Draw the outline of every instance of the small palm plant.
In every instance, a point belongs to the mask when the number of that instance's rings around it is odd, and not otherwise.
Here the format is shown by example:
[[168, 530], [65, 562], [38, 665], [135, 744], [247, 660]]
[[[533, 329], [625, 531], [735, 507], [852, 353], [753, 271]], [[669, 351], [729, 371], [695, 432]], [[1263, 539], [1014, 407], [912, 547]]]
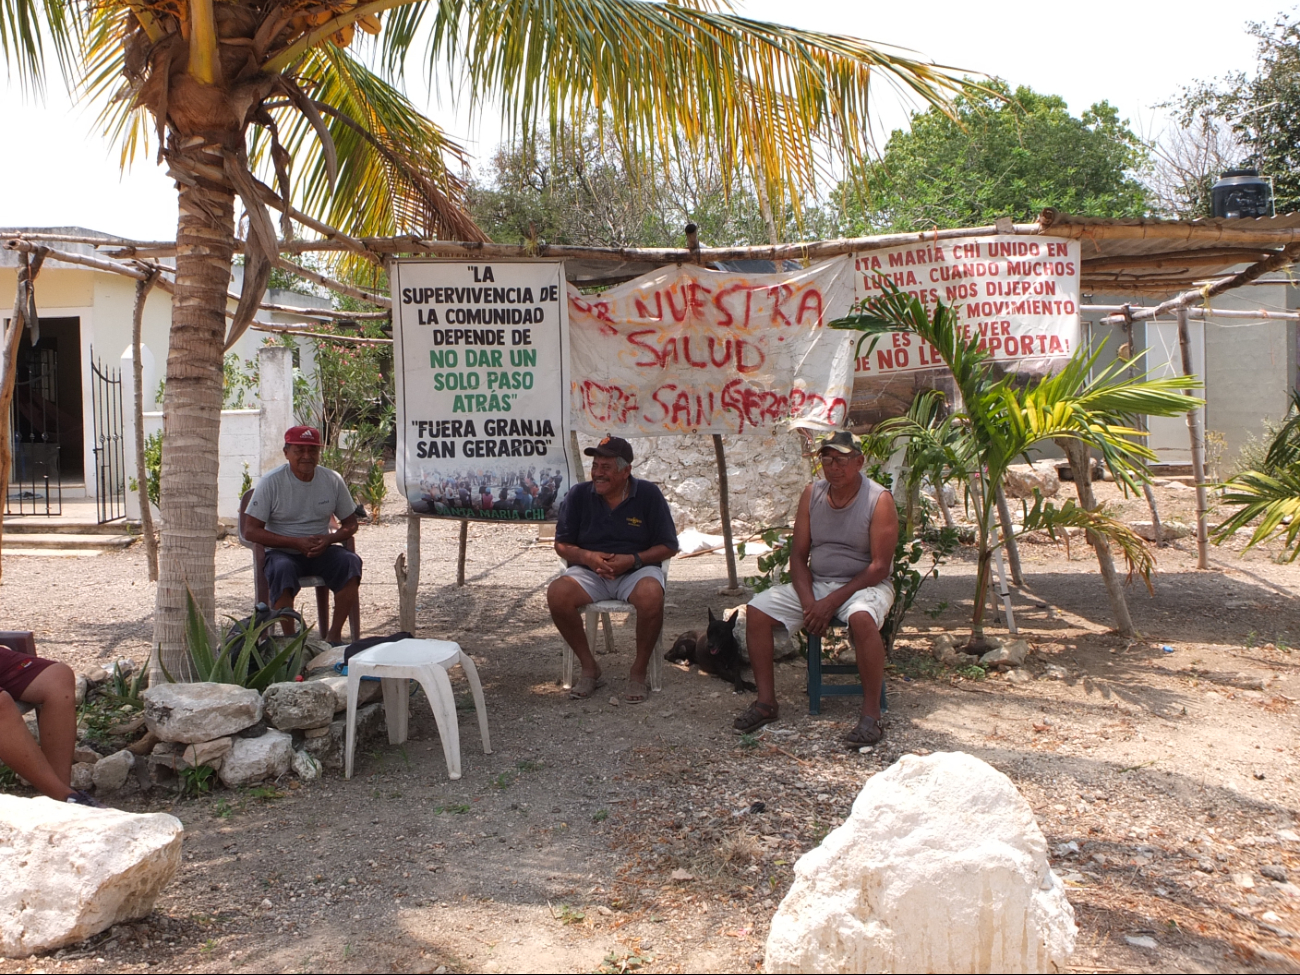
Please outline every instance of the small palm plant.
[[1217, 546], [1258, 518], [1258, 522], [1242, 553], [1276, 536], [1282, 536], [1283, 546], [1282, 558], [1293, 562], [1300, 553], [1300, 450], [1300, 394], [1292, 393], [1293, 401], [1286, 420], [1273, 437], [1266, 455], [1259, 467], [1238, 473], [1223, 484], [1220, 499], [1223, 504], [1238, 509], [1210, 532], [1212, 539]]
[[[998, 489], [1009, 467], [1039, 443], [1056, 439], [1075, 439], [1099, 452], [1120, 485], [1136, 491], [1154, 454], [1142, 441], [1145, 434], [1134, 421], [1137, 415], [1175, 416], [1199, 406], [1202, 401], [1185, 395], [1184, 390], [1201, 386], [1198, 379], [1178, 376], [1159, 379], [1128, 378], [1126, 361], [1098, 369], [1098, 353], [1079, 349], [1060, 372], [1019, 385], [1013, 375], [996, 378], [992, 359], [976, 334], [965, 338], [954, 308], [939, 301], [930, 311], [921, 301], [890, 285], [885, 292], [859, 305], [851, 315], [830, 325], [864, 333], [858, 346], [892, 332], [912, 332], [928, 343], [953, 374], [962, 398], [961, 408], [939, 423], [914, 417], [899, 418], [885, 431], [895, 437], [913, 437], [922, 441], [922, 456], [967, 480], [977, 512], [978, 565], [970, 649], [985, 647], [983, 620], [996, 542], [992, 521]], [[1059, 508], [1037, 497], [1023, 524], [1024, 530], [1080, 527], [1117, 543], [1129, 563], [1130, 575], [1140, 574], [1147, 582], [1154, 563], [1144, 543], [1123, 523], [1069, 502]]]

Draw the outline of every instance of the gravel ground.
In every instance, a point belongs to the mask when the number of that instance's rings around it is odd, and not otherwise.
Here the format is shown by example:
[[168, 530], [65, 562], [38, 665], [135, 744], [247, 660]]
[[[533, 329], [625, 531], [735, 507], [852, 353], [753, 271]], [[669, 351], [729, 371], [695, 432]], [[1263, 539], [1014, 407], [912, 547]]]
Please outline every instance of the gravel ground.
[[[427, 522], [419, 610], [419, 634], [455, 639], [475, 658], [487, 697], [495, 751], [482, 755], [471, 709], [461, 711], [464, 779], [449, 782], [428, 707], [414, 704], [411, 740], [401, 748], [379, 743], [357, 758], [357, 775], [179, 800], [158, 790], [121, 799], [124, 809], [172, 811], [186, 824], [184, 867], [149, 917], [47, 957], [0, 962], [0, 973], [27, 971], [737, 971], [758, 966], [770, 917], [790, 883], [794, 861], [843, 820], [865, 780], [903, 754], [963, 749], [1009, 774], [1037, 813], [1081, 925], [1073, 971], [1294, 971], [1300, 968], [1300, 835], [1296, 751], [1300, 571], [1261, 554], [1214, 548], [1211, 572], [1197, 572], [1193, 539], [1160, 550], [1154, 597], [1138, 583], [1129, 590], [1139, 641], [1117, 639], [1091, 551], [1083, 544], [1022, 546], [1027, 585], [1013, 599], [1018, 622], [1033, 647], [1028, 681], [970, 680], [939, 669], [923, 654], [939, 632], [960, 633], [969, 613], [975, 560], [965, 550], [922, 593], [893, 657], [887, 741], [869, 753], [845, 752], [836, 740], [853, 719], [854, 700], [829, 698], [818, 718], [806, 714], [801, 661], [778, 666], [783, 720], [752, 741], [730, 734], [730, 720], [748, 701], [723, 682], [666, 665], [665, 689], [644, 706], [615, 705], [630, 657], [631, 629], [616, 624], [617, 655], [603, 660], [611, 683], [598, 699], [571, 702], [557, 685], [561, 643], [546, 614], [544, 592], [557, 561], [532, 528], [472, 525], [465, 588], [455, 587], [456, 524]], [[78, 560], [4, 557], [0, 603], [6, 627], [35, 629], [43, 653], [79, 666], [148, 653], [153, 595], [138, 546], [123, 553]], [[363, 527], [362, 622], [368, 635], [397, 629], [393, 561], [406, 542], [404, 523]], [[724, 559], [709, 555], [674, 562], [668, 597], [666, 636], [703, 626], [707, 607], [726, 610]], [[217, 551], [219, 609], [242, 617], [251, 596], [250, 556], [234, 543]], [[1192, 491], [1161, 487], [1162, 515], [1191, 520]], [[1118, 501], [1111, 485], [1097, 485], [1127, 518], [1149, 518], [1141, 501]]]

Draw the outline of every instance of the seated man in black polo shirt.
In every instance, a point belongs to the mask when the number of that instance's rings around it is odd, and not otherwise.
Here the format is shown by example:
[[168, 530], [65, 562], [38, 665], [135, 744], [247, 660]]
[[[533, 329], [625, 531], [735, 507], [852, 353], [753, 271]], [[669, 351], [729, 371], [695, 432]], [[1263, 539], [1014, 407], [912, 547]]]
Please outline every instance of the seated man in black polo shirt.
[[555, 551], [570, 567], [548, 587], [548, 604], [555, 624], [581, 663], [582, 675], [570, 692], [573, 698], [589, 698], [604, 682], [586, 638], [583, 607], [590, 603], [613, 598], [631, 603], [636, 608], [636, 656], [630, 672], [625, 703], [641, 703], [648, 699], [647, 668], [662, 626], [665, 576], [659, 564], [674, 556], [678, 548], [675, 528], [667, 503], [654, 483], [630, 477], [633, 452], [627, 440], [608, 436], [583, 452], [593, 458], [590, 481], [575, 484], [563, 502], [557, 521]]

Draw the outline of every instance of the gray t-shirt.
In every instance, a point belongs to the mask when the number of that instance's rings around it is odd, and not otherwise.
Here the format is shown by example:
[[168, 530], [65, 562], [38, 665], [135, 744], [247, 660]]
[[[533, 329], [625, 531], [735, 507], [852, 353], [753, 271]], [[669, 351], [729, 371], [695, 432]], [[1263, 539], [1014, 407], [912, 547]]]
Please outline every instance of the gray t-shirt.
[[317, 467], [310, 483], [297, 478], [286, 463], [266, 474], [257, 486], [246, 510], [248, 515], [264, 522], [266, 529], [274, 533], [291, 537], [302, 537], [328, 533], [331, 514], [342, 521], [356, 512], [356, 505], [342, 476], [330, 469]]

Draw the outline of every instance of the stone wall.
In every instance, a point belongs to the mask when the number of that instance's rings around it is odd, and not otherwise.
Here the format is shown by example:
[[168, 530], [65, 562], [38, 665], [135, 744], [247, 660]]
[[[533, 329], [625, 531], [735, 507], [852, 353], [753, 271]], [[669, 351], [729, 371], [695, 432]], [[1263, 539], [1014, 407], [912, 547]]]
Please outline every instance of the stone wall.
[[[800, 434], [781, 427], [761, 434], [723, 437], [728, 467], [730, 508], [734, 535], [739, 539], [765, 527], [792, 525], [800, 494], [810, 479], [810, 459], [804, 456]], [[715, 535], [721, 532], [717, 470], [712, 438], [708, 435], [640, 438], [631, 441], [636, 459], [633, 474], [657, 483], [667, 498], [678, 530], [690, 527]], [[579, 435], [582, 449], [595, 443], [598, 438]], [[584, 467], [589, 467], [589, 459], [583, 456]]]

